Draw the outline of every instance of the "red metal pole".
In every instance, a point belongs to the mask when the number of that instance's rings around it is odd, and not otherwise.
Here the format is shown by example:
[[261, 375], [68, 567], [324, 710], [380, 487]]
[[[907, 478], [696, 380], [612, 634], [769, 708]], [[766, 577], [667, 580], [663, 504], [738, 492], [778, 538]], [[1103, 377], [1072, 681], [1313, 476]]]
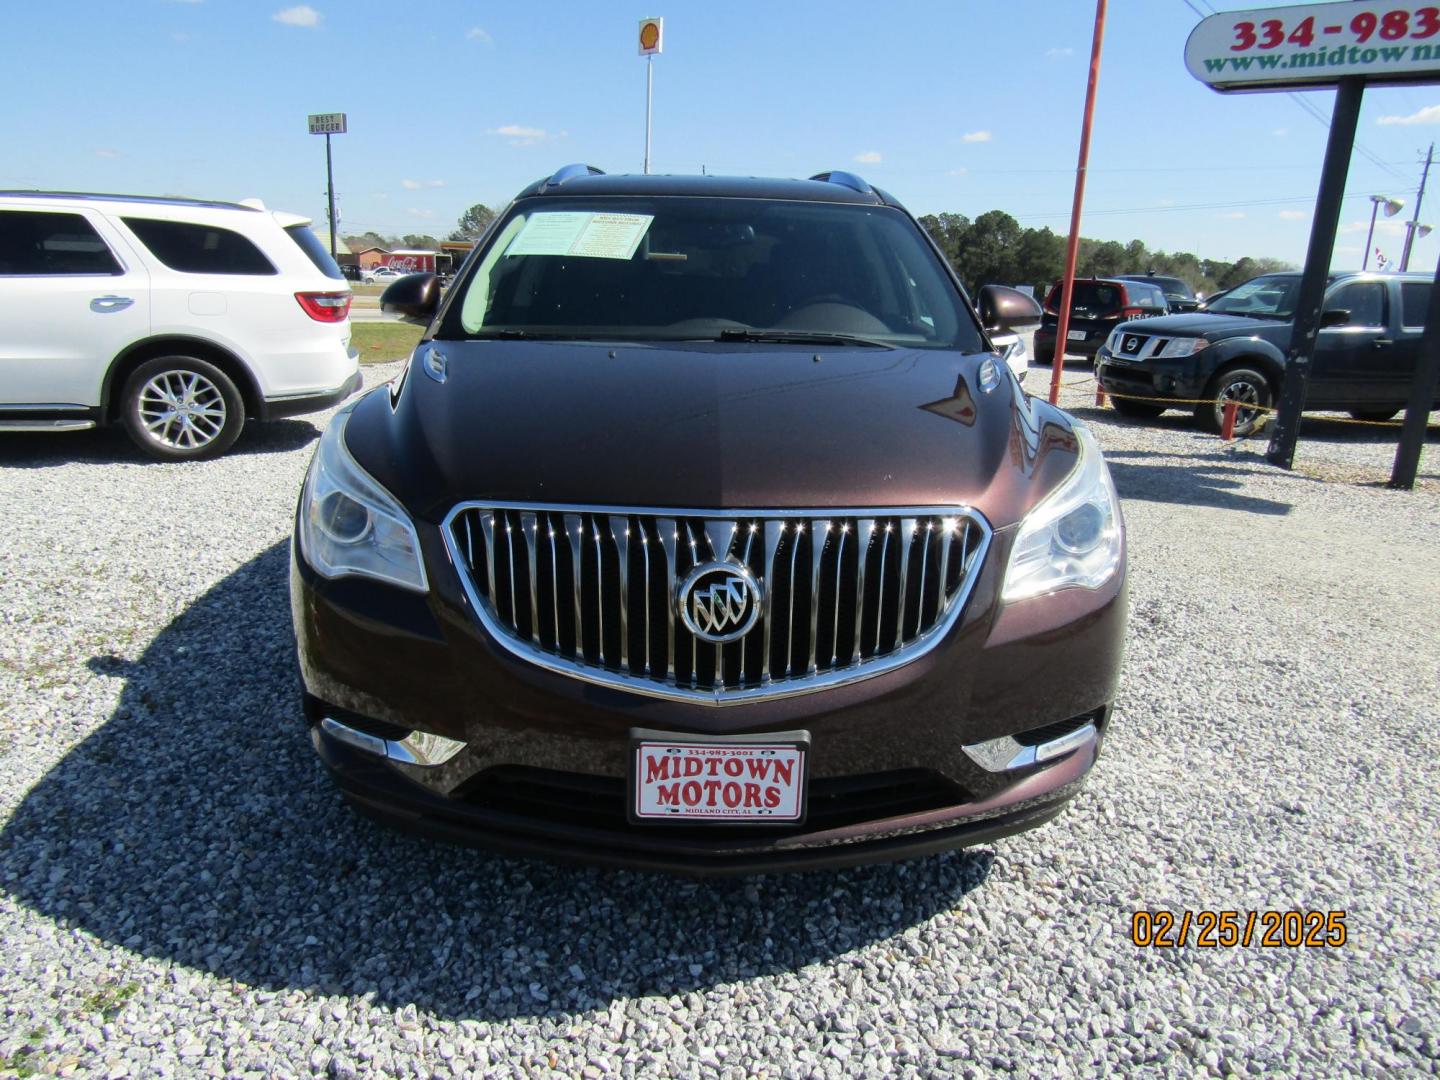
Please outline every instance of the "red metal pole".
[[1220, 436], [1222, 440], [1227, 442], [1232, 440], [1238, 411], [1238, 402], [1232, 399], [1226, 401], [1223, 407], [1223, 418]]
[[1053, 404], [1058, 401], [1069, 323], [1075, 271], [1078, 257], [1079, 234], [1092, 125], [1099, 74], [1106, 8], [1106, 0], [1097, 0], [1091, 58], [1076, 176], [1071, 220], [1056, 332], [1055, 354], [1053, 359], [1049, 401]]

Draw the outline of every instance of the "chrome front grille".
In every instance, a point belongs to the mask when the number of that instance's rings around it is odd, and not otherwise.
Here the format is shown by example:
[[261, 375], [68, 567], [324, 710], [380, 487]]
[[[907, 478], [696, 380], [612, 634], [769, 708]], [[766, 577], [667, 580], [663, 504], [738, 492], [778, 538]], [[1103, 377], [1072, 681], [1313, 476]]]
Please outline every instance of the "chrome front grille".
[[[981, 516], [964, 508], [922, 508], [846, 511], [725, 511], [466, 503], [449, 513], [442, 530], [469, 599], [485, 627], [510, 651], [551, 671], [652, 696], [723, 704], [803, 692], [879, 674], [927, 652], [958, 616], [989, 546], [990, 530]], [[677, 613], [677, 590], [694, 568], [716, 561], [745, 567], [759, 586], [762, 612], [750, 630], [733, 643], [711, 644], [690, 631]]]

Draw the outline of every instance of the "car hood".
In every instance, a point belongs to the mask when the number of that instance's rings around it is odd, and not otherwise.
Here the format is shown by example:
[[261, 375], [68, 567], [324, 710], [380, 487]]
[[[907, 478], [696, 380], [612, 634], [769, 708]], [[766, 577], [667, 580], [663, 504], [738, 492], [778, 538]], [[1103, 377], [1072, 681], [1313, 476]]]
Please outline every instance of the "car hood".
[[1266, 319], [1259, 319], [1229, 315], [1197, 312], [1156, 317], [1126, 324], [1127, 328], [1143, 332], [1148, 335], [1201, 336], [1214, 340], [1225, 337], [1255, 334], [1259, 331], [1273, 331], [1279, 328], [1288, 327], [1289, 323]]
[[[977, 389], [977, 373], [986, 356], [927, 350], [736, 345], [732, 343], [605, 344], [489, 341], [421, 343], [397, 390], [363, 399], [346, 429], [347, 443], [356, 460], [419, 516], [436, 522], [459, 500], [563, 504], [732, 509], [974, 505], [999, 528], [1019, 518], [1073, 468], [1077, 445], [1067, 414], [1024, 396], [998, 363], [1000, 384], [988, 394]], [[444, 357], [444, 382], [428, 374], [419, 358], [431, 347]]]

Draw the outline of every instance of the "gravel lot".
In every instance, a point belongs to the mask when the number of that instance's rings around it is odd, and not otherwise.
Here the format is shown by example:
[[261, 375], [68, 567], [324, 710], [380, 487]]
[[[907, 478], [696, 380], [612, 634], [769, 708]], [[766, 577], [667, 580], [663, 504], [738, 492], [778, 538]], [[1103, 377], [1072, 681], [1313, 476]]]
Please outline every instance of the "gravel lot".
[[[290, 513], [321, 417], [251, 429], [229, 457], [201, 465], [143, 465], [118, 433], [0, 439], [0, 1070], [109, 1075], [555, 1075], [800, 1076], [1016, 1072], [1049, 1078], [1143, 1065], [1166, 1075], [1440, 1072], [1440, 791], [1436, 704], [1440, 699], [1440, 442], [1432, 431], [1417, 492], [1386, 491], [1393, 433], [1309, 421], [1292, 475], [1265, 466], [1262, 442], [1227, 449], [1177, 416], [1143, 427], [1090, 408], [1083, 386], [1067, 396], [1107, 446], [1131, 530], [1133, 627], [1117, 726], [1088, 788], [1063, 817], [1039, 831], [965, 853], [840, 873], [706, 883], [552, 867], [402, 838], [353, 816], [316, 764], [298, 721], [285, 577]], [[1351, 942], [1341, 949], [1137, 950], [1128, 937], [1133, 909], [1346, 910]]]

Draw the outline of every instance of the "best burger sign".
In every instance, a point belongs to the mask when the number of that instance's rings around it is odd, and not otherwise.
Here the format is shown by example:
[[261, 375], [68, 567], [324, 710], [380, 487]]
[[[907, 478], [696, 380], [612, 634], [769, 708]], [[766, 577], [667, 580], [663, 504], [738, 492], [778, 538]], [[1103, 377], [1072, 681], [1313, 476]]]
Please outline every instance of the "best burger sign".
[[701, 820], [794, 823], [803, 819], [804, 809], [806, 739], [801, 735], [765, 736], [762, 741], [734, 741], [724, 738], [691, 740], [655, 732], [633, 738], [632, 817], [636, 820], [696, 821]]

